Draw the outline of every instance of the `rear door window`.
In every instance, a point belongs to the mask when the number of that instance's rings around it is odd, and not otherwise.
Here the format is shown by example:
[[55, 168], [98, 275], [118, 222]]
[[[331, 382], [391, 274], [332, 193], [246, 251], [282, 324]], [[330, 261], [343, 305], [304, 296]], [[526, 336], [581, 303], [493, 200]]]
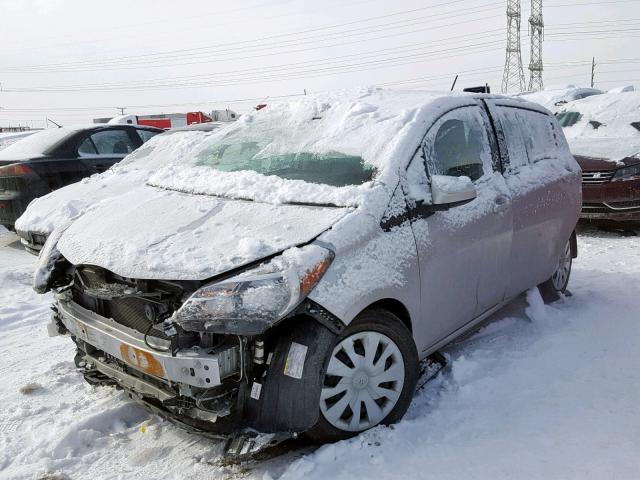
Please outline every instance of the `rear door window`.
[[563, 137], [558, 134], [558, 126], [552, 117], [535, 111], [512, 107], [499, 107], [501, 122], [506, 138], [509, 160], [507, 172], [517, 172], [519, 168], [536, 163], [543, 160], [557, 157], [557, 150]]
[[[103, 130], [92, 134], [89, 138], [92, 143], [93, 144], [98, 155], [124, 156], [132, 152], [135, 148], [129, 135], [125, 130]], [[89, 147], [85, 145], [86, 139], [80, 147], [90, 154], [94, 153], [89, 151]], [[84, 153], [79, 150], [79, 153]]]

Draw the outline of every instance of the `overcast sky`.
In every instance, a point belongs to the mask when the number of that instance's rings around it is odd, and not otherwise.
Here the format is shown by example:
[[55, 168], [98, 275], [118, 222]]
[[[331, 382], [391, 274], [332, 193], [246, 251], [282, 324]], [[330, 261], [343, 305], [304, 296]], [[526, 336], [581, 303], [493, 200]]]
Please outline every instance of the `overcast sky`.
[[[46, 116], [62, 124], [87, 123], [95, 117], [115, 116], [123, 106], [127, 113], [138, 114], [231, 108], [242, 113], [271, 97], [374, 84], [392, 88], [449, 89], [456, 73], [460, 73], [459, 88], [487, 83], [497, 92], [500, 88], [506, 41], [506, 1], [474, 0], [216, 0], [119, 0], [99, 1], [75, 0], [0, 0], [0, 126], [22, 123], [42, 127]], [[640, 54], [637, 47], [640, 30], [640, 0], [545, 0], [544, 80], [547, 86], [589, 85], [592, 55], [598, 63], [595, 86], [605, 89], [640, 82]], [[529, 1], [523, 1], [522, 47], [525, 72], [529, 59], [528, 17], [530, 13]]]

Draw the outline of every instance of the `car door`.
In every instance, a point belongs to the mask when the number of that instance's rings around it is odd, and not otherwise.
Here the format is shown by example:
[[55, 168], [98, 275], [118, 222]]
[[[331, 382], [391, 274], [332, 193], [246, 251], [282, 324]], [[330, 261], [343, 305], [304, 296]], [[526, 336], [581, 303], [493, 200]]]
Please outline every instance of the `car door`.
[[[433, 346], [504, 300], [507, 286], [508, 258], [511, 246], [513, 220], [509, 192], [501, 172], [500, 153], [488, 115], [481, 104], [454, 109], [443, 115], [429, 129], [419, 150], [408, 168], [406, 186], [408, 203], [415, 213], [412, 223], [420, 263], [422, 321], [416, 334], [421, 345]], [[476, 199], [462, 205], [454, 205], [441, 211], [435, 211], [430, 205], [430, 177], [437, 174], [456, 177], [467, 176], [473, 181], [477, 192]]]
[[77, 151], [78, 156], [87, 167], [90, 173], [100, 173], [108, 169], [138, 147], [141, 143], [139, 138], [132, 129], [125, 127], [103, 129], [96, 131], [85, 137], [79, 142]]
[[504, 137], [507, 151], [504, 174], [513, 204], [514, 232], [509, 264], [510, 268], [507, 296], [512, 297], [547, 280], [554, 271], [561, 251], [569, 239], [574, 225], [564, 214], [576, 201], [569, 198], [570, 192], [566, 187], [576, 175], [559, 156], [568, 153], [565, 140], [555, 119], [543, 111], [538, 111], [532, 106], [525, 106], [508, 99], [486, 101], [498, 129]]

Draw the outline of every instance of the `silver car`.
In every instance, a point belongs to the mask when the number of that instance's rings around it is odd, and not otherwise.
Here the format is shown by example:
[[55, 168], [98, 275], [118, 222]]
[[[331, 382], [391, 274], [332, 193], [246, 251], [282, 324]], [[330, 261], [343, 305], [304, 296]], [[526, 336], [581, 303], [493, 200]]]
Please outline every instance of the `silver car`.
[[55, 309], [49, 333], [70, 335], [77, 347], [76, 364], [90, 383], [115, 385], [157, 413], [189, 429], [213, 436], [233, 437], [231, 452], [248, 453], [270, 442], [304, 433], [318, 441], [335, 441], [404, 417], [419, 379], [420, 364], [525, 291], [538, 285], [545, 300], [556, 300], [566, 289], [577, 248], [574, 230], [581, 206], [580, 172], [555, 118], [544, 108], [516, 98], [371, 90], [307, 98], [293, 103], [272, 105], [209, 137], [138, 186], [104, 200], [49, 236], [34, 279], [37, 292], [55, 291]]

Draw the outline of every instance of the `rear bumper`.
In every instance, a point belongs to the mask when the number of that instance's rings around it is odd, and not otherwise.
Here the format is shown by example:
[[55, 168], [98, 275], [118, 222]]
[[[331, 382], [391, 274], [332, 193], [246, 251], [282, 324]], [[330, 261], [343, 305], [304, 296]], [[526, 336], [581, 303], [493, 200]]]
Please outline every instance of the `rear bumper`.
[[33, 254], [37, 256], [44, 245], [48, 237], [48, 235], [35, 232], [27, 232], [16, 230], [17, 235], [20, 237], [20, 242], [28, 252]]
[[0, 191], [0, 224], [14, 226], [16, 221], [25, 211], [27, 206], [32, 199], [30, 198], [25, 199], [16, 192], [12, 192]]

